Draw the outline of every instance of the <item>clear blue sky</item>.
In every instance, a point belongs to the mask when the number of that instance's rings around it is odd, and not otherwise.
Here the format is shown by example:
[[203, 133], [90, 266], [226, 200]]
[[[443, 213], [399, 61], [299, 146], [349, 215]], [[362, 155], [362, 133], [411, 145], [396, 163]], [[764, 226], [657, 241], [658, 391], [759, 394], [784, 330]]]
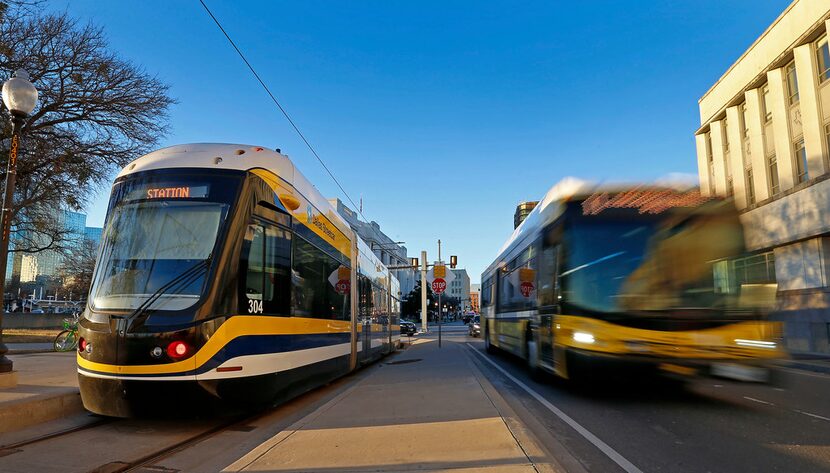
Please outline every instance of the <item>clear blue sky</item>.
[[[515, 203], [537, 198], [565, 175], [591, 179], [652, 180], [672, 172], [697, 173], [693, 134], [699, 124], [697, 100], [788, 5], [788, 0], [753, 0], [542, 2], [409, 2], [229, 1], [205, 0], [355, 200], [364, 198], [364, 213], [394, 239], [406, 241], [412, 257], [426, 248], [434, 258], [439, 237], [447, 254], [457, 254], [475, 283], [511, 232]], [[191, 142], [237, 142], [283, 149], [325, 196], [339, 196], [338, 190], [266, 96], [196, 0], [124, 2], [120, 1], [58, 0], [48, 5], [104, 27], [113, 49], [169, 83], [179, 103], [172, 110], [172, 129], [161, 145]], [[90, 225], [102, 225], [107, 200], [103, 195], [88, 209]]]

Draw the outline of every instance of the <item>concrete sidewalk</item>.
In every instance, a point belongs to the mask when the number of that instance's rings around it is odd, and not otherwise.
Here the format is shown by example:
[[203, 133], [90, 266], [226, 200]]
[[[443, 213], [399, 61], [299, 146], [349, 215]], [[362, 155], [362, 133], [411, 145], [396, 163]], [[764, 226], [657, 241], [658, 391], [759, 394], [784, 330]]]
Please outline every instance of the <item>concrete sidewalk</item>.
[[416, 340], [406, 351], [381, 362], [380, 366], [369, 367], [370, 373], [358, 383], [312, 413], [257, 447], [223, 471], [287, 471], [324, 472], [440, 470], [511, 472], [554, 471], [559, 469], [544, 461], [542, 452], [527, 435], [505, 403], [471, 360], [472, 355], [464, 344], [445, 340], [440, 350], [434, 337]]
[[0, 389], [0, 433], [21, 429], [32, 425], [79, 412], [83, 410], [78, 388], [75, 351], [67, 353], [45, 353], [9, 355], [18, 376], [18, 383], [16, 387]]

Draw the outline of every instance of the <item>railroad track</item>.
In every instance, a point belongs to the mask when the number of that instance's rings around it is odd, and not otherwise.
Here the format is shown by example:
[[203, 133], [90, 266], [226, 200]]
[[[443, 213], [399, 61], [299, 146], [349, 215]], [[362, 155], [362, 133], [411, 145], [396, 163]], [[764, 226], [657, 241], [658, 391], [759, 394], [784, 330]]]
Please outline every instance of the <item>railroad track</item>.
[[142, 469], [156, 464], [160, 461], [196, 445], [206, 440], [228, 431], [249, 431], [254, 429], [249, 424], [270, 413], [272, 410], [265, 410], [252, 415], [240, 416], [204, 431], [193, 435], [183, 440], [130, 461], [119, 461], [111, 462], [90, 470], [90, 473], [120, 473], [136, 471], [147, 471]]
[[34, 444], [53, 439], [65, 436], [111, 423], [117, 420], [112, 418], [99, 418], [92, 422], [42, 435], [25, 440], [0, 446], [0, 457], [6, 456], [15, 453], [19, 452], [21, 448]]

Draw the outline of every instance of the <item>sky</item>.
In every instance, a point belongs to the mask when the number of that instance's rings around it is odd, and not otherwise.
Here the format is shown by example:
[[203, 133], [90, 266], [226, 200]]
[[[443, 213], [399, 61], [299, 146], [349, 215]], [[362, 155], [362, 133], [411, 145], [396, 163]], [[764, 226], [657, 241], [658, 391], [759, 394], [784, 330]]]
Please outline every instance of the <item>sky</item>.
[[[566, 175], [594, 181], [651, 181], [672, 173], [697, 174], [694, 131], [700, 126], [697, 101], [789, 4], [789, 0], [610, 1], [577, 2], [393, 1], [205, 1], [354, 200], [363, 200], [363, 213], [394, 240], [405, 241], [411, 257], [427, 249], [430, 261], [437, 257], [437, 239], [442, 239], [442, 255], [455, 254], [475, 284], [512, 232], [515, 205], [522, 200], [536, 200]], [[346, 199], [254, 79], [197, 0], [135, 1], [52, 0], [47, 7], [103, 27], [113, 51], [169, 84], [177, 103], [170, 111], [170, 134], [159, 139], [159, 147], [188, 142], [228, 142], [281, 148], [324, 196]], [[104, 224], [107, 187], [87, 210], [90, 227]]]

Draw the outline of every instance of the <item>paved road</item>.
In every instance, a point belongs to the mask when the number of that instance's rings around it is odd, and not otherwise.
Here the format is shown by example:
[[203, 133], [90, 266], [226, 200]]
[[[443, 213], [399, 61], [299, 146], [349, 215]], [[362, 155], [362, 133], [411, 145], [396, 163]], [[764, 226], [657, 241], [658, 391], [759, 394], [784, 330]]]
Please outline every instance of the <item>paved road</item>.
[[684, 387], [673, 383], [641, 381], [628, 386], [593, 386], [589, 388], [578, 388], [551, 379], [541, 383], [531, 380], [521, 362], [505, 355], [486, 355], [481, 340], [468, 338], [466, 342], [473, 358], [522, 419], [544, 444], [551, 446], [552, 455], [570, 454], [573, 458], [574, 470], [601, 472], [623, 471], [668, 472], [830, 472], [830, 376], [783, 369], [781, 387], [732, 383], [705, 379], [693, 381]]

